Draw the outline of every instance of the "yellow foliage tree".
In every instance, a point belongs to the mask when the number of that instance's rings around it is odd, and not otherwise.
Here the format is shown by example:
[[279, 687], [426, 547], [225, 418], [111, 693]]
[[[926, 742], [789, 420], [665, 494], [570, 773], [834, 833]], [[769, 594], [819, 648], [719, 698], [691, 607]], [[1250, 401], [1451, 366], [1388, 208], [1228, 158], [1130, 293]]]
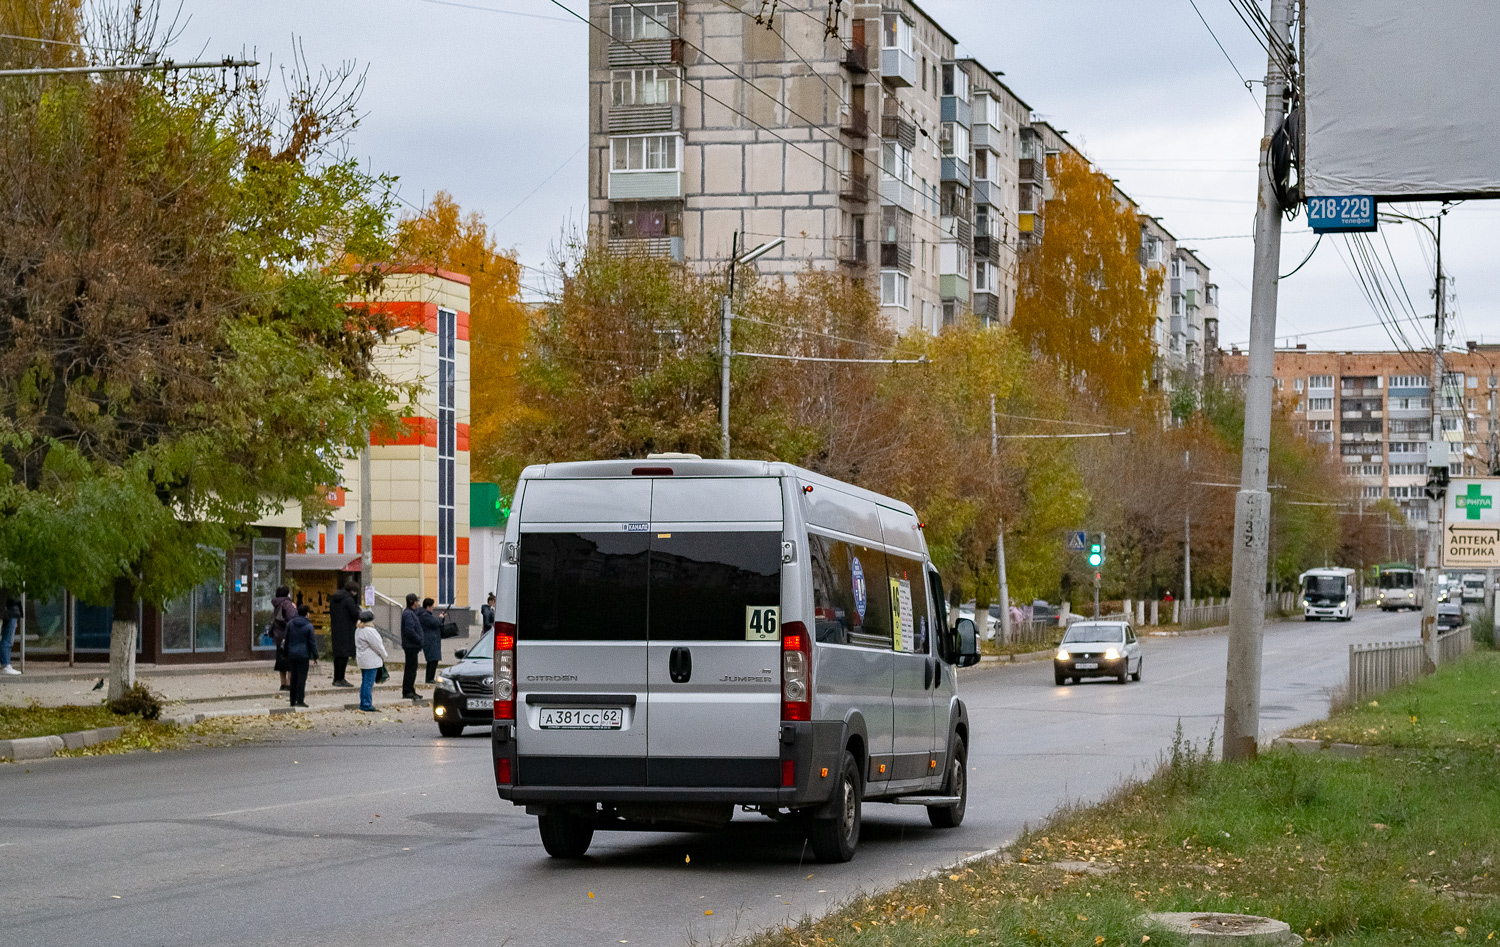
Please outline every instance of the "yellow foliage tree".
[[482, 216], [474, 211], [465, 215], [450, 193], [439, 191], [425, 210], [398, 223], [397, 259], [439, 266], [470, 277], [471, 405], [470, 441], [474, 480], [496, 479], [499, 475], [500, 439], [516, 405], [516, 377], [526, 339], [529, 309], [520, 299], [520, 265], [513, 254], [498, 249]]
[[1045, 234], [1040, 243], [1025, 254], [1020, 264], [1017, 302], [1012, 327], [1024, 343], [1061, 366], [1080, 389], [1087, 391], [1101, 407], [1130, 407], [1147, 397], [1154, 354], [1151, 335], [1163, 279], [1159, 268], [1143, 268], [1139, 260], [1140, 226], [1133, 209], [1115, 200], [1112, 181], [1075, 154], [1065, 153], [1048, 158], [1055, 196], [1045, 204]]

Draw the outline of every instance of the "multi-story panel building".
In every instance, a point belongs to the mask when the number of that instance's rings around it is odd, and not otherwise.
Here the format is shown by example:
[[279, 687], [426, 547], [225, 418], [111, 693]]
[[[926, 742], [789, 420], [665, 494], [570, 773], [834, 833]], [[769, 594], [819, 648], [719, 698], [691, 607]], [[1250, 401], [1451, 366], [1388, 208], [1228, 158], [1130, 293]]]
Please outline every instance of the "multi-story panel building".
[[[786, 242], [757, 263], [762, 273], [792, 277], [806, 266], [841, 270], [867, 281], [894, 329], [934, 331], [972, 311], [988, 323], [1005, 324], [1014, 312], [1018, 254], [1044, 237], [1048, 152], [1071, 147], [1050, 125], [1032, 122], [1031, 109], [1000, 80], [1000, 73], [971, 58], [956, 58], [957, 40], [911, 0], [835, 4], [832, 10], [821, 0], [782, 0], [775, 4], [728, 4], [713, 0], [659, 2], [590, 0], [590, 239], [623, 251], [665, 255], [699, 268], [723, 267], [734, 252], [780, 237]], [[1159, 352], [1171, 352], [1170, 299], [1164, 297]], [[1190, 364], [1188, 328], [1178, 332], [1182, 365]], [[1165, 266], [1173, 250], [1148, 264]], [[1191, 341], [1201, 354], [1201, 333]]]
[[[1427, 443], [1433, 439], [1430, 368], [1426, 354], [1388, 351], [1310, 351], [1303, 346], [1275, 352], [1274, 385], [1301, 434], [1339, 454], [1345, 473], [1358, 485], [1360, 498], [1373, 502], [1384, 497], [1397, 502], [1408, 519], [1419, 526], [1426, 523], [1427, 507], [1423, 492], [1427, 474]], [[1500, 464], [1500, 378], [1500, 345], [1469, 344], [1467, 350], [1445, 353], [1441, 439], [1449, 443], [1451, 475], [1487, 475]], [[1229, 379], [1242, 378], [1248, 370], [1248, 354], [1236, 347], [1217, 356], [1222, 370]]]

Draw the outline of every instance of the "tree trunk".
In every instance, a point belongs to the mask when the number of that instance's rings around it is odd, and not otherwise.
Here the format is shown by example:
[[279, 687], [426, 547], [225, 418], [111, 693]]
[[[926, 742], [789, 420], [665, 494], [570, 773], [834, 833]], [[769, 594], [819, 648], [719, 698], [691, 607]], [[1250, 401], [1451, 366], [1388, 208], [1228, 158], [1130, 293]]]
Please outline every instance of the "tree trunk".
[[108, 701], [113, 701], [123, 696], [125, 690], [135, 683], [135, 666], [137, 623], [133, 620], [116, 619], [112, 622], [108, 682]]

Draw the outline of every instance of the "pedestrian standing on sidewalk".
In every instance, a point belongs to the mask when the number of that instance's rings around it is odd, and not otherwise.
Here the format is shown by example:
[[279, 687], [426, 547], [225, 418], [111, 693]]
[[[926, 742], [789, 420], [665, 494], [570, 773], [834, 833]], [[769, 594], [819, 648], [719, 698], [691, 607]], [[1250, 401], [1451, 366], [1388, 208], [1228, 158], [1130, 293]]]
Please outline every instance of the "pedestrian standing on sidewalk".
[[288, 622], [285, 640], [285, 647], [291, 680], [290, 687], [290, 706], [306, 708], [305, 691], [310, 662], [317, 659], [318, 655], [314, 626], [308, 617], [311, 608], [304, 604], [297, 607], [297, 615]]
[[356, 656], [356, 627], [362, 610], [358, 598], [359, 586], [357, 580], [349, 579], [343, 588], [334, 593], [330, 600], [330, 617], [331, 651], [334, 663], [332, 684], [336, 687], [353, 687], [346, 679], [345, 673], [349, 659]]
[[485, 631], [492, 629], [495, 618], [495, 607], [496, 597], [493, 592], [488, 595], [486, 603], [481, 608], [481, 634]]
[[21, 672], [12, 667], [11, 658], [14, 637], [24, 618], [24, 611], [21, 601], [7, 592], [4, 597], [3, 627], [0, 627], [0, 673], [7, 675], [19, 675]]
[[424, 656], [426, 660], [426, 683], [430, 685], [435, 683], [436, 673], [441, 657], [441, 637], [443, 621], [431, 611], [434, 601], [431, 597], [423, 600], [419, 618], [422, 630], [422, 639]]
[[373, 703], [373, 689], [377, 675], [387, 656], [387, 652], [378, 629], [374, 626], [375, 616], [371, 610], [363, 610], [359, 616], [359, 623], [354, 634], [356, 663], [361, 672], [360, 701], [360, 711], [370, 712], [375, 710]]
[[270, 633], [275, 650], [275, 670], [280, 673], [280, 691], [290, 691], [290, 667], [287, 661], [285, 651], [285, 640], [287, 628], [290, 621], [297, 616], [297, 604], [291, 600], [289, 587], [281, 586], [276, 589], [272, 602], [273, 616], [270, 625]]
[[423, 641], [422, 627], [418, 608], [419, 596], [411, 592], [406, 598], [406, 608], [401, 615], [401, 643], [405, 658], [402, 694], [402, 698], [415, 698], [419, 696], [415, 689], [418, 664], [421, 658]]

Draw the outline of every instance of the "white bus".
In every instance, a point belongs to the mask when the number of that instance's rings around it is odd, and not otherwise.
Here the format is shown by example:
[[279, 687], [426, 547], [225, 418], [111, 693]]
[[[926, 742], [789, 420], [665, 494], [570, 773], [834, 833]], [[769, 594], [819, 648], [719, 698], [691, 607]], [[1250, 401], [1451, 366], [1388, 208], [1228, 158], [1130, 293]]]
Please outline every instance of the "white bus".
[[1311, 621], [1329, 618], [1345, 621], [1352, 620], [1355, 607], [1355, 570], [1343, 568], [1320, 568], [1306, 571], [1299, 577], [1305, 620]]
[[1413, 569], [1403, 566], [1381, 566], [1378, 572], [1378, 606], [1385, 611], [1393, 611], [1397, 609], [1416, 609], [1420, 607], [1417, 589], [1417, 575]]

